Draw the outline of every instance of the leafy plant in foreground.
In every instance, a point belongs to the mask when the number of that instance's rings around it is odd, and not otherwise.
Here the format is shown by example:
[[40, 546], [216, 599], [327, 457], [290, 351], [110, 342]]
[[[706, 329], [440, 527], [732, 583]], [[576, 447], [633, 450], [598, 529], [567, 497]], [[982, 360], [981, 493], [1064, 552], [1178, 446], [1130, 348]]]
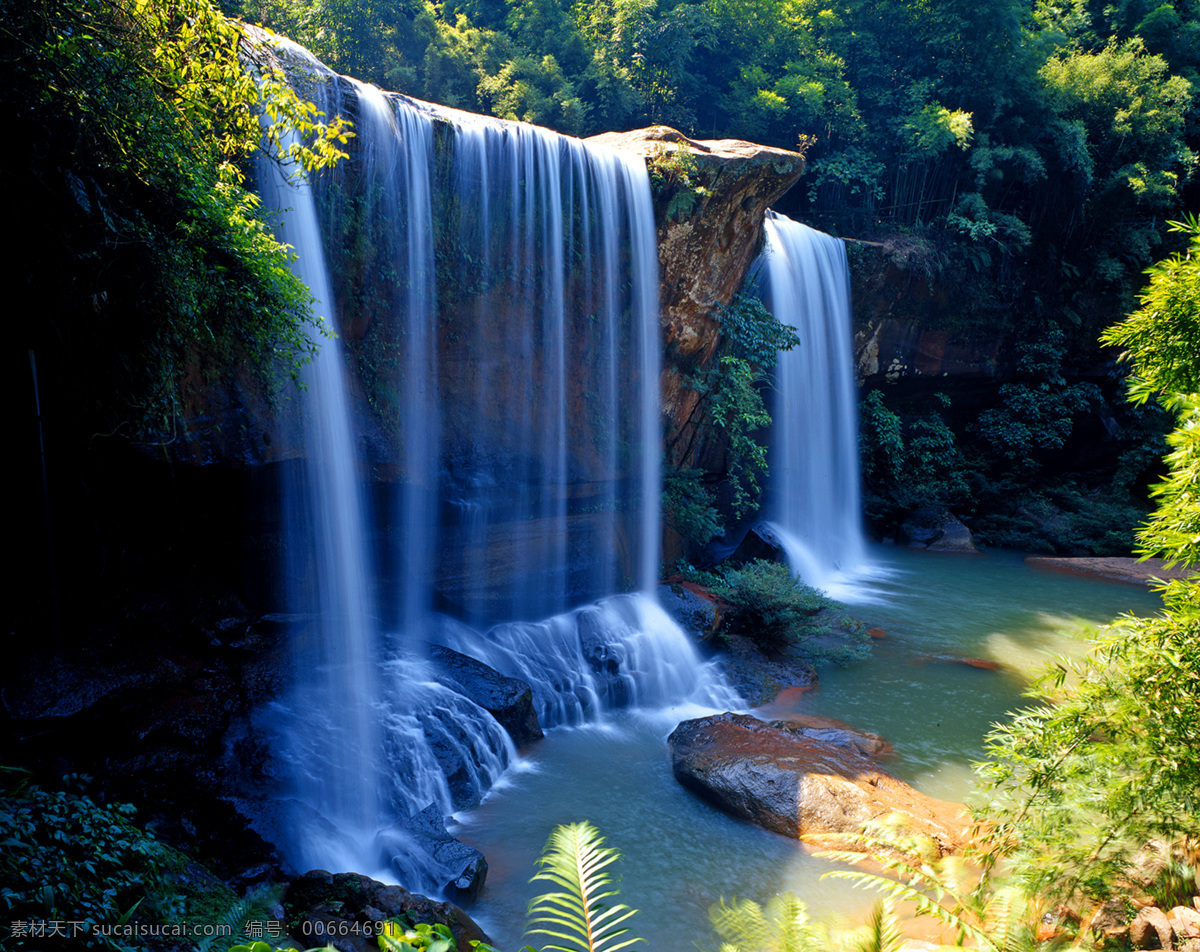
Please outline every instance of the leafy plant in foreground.
[[377, 943], [382, 952], [455, 952], [456, 946], [452, 932], [447, 926], [441, 923], [423, 923], [410, 926], [393, 919], [384, 924], [384, 929], [378, 937]]
[[[994, 760], [981, 769], [996, 798], [983, 815], [992, 830], [993, 857], [1011, 857], [1016, 878], [1032, 892], [1058, 898], [1103, 897], [1121, 888], [1133, 854], [1152, 839], [1174, 842], [1200, 836], [1196, 792], [1200, 783], [1200, 586], [1194, 578], [1162, 585], [1164, 612], [1152, 618], [1126, 618], [1120, 628], [1102, 631], [1090, 656], [1072, 665], [1061, 663], [1031, 692], [1036, 703], [994, 733], [989, 744]], [[1193, 219], [1173, 226], [1190, 235], [1189, 250], [1150, 268], [1150, 284], [1139, 311], [1104, 335], [1107, 342], [1125, 346], [1135, 374], [1131, 397], [1144, 402], [1153, 396], [1176, 414], [1177, 428], [1169, 435], [1168, 476], [1154, 491], [1159, 508], [1139, 537], [1144, 555], [1161, 554], [1169, 562], [1195, 567], [1200, 558], [1200, 349], [1200, 221]]]
[[782, 894], [773, 898], [765, 908], [753, 900], [735, 900], [727, 904], [723, 899], [709, 910], [710, 923], [721, 940], [717, 952], [814, 952], [828, 948], [826, 931], [809, 920], [805, 904], [792, 894]]
[[[1020, 952], [1038, 947], [1029, 896], [1014, 883], [993, 877], [988, 869], [979, 870], [958, 854], [935, 858], [922, 858], [919, 844], [877, 837], [868, 833], [858, 839], [870, 852], [824, 851], [819, 856], [845, 863], [858, 864], [867, 861], [883, 866], [885, 874], [855, 870], [840, 870], [825, 875], [844, 879], [883, 892], [889, 901], [911, 903], [917, 916], [928, 916], [955, 930], [958, 946], [969, 942], [973, 947], [991, 952]], [[882, 922], [877, 930], [888, 931]]]
[[556, 826], [538, 863], [539, 869], [531, 881], [551, 883], [556, 888], [536, 898], [529, 907], [529, 935], [545, 935], [564, 944], [554, 942], [542, 948], [564, 952], [616, 952], [643, 940], [629, 936], [626, 924], [636, 911], [620, 903], [607, 905], [619, 892], [613, 885], [609, 868], [619, 857], [618, 850], [604, 846], [601, 833], [589, 822]]
[[[100, 806], [86, 796], [32, 787], [0, 799], [0, 828], [6, 832], [0, 844], [0, 897], [8, 921], [60, 921], [78, 924], [77, 936], [47, 939], [46, 948], [103, 947], [105, 943], [90, 930], [97, 924], [127, 923], [135, 911], [141, 917], [180, 912], [173, 906], [174, 888], [168, 881], [170, 873], [181, 865], [181, 858], [130, 821], [135, 809], [129, 805]], [[19, 938], [0, 939], [0, 949], [19, 947]]]

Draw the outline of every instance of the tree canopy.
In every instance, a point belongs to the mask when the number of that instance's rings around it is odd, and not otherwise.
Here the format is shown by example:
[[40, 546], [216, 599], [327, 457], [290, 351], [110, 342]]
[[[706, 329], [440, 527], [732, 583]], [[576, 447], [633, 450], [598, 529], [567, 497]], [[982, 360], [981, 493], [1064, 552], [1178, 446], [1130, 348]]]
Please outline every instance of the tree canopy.
[[11, 289], [37, 305], [40, 320], [23, 320], [17, 331], [27, 347], [42, 353], [46, 375], [69, 387], [81, 410], [103, 406], [109, 422], [143, 438], [169, 431], [184, 361], [198, 340], [227, 347], [261, 365], [300, 361], [313, 345], [302, 324], [312, 317], [309, 292], [289, 269], [289, 251], [275, 240], [247, 178], [252, 158], [262, 153], [313, 173], [337, 160], [348, 131], [340, 120], [325, 123], [246, 40], [245, 30], [204, 0], [8, 0], [0, 30], [0, 57], [10, 142], [0, 163], [0, 177], [22, 235], [8, 264]]
[[[962, 313], [1023, 314], [1052, 308], [1066, 313], [1088, 341], [1130, 307], [1143, 269], [1168, 248], [1163, 221], [1179, 213], [1196, 164], [1200, 35], [1195, 1], [1010, 0], [973, 6], [947, 0], [544, 0], [396, 0], [362, 3], [342, 0], [225, 0], [233, 11], [294, 36], [337, 69], [421, 98], [582, 135], [661, 122], [698, 137], [739, 137], [783, 147], [810, 146], [808, 188], [796, 190], [788, 210], [838, 233], [913, 231], [929, 237], [944, 280], [963, 290]], [[1093, 287], [1063, 287], [1064, 274], [1095, 278]]]

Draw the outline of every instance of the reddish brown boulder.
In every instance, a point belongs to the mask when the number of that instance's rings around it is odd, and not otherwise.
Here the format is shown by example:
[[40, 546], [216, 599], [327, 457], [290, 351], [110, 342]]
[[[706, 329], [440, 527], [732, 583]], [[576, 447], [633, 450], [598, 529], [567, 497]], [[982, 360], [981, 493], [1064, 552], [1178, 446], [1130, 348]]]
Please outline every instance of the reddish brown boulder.
[[1025, 558], [1025, 563], [1037, 569], [1067, 574], [1104, 578], [1109, 580], [1141, 585], [1152, 584], [1156, 578], [1164, 581], [1185, 580], [1198, 577], [1198, 573], [1188, 568], [1176, 566], [1168, 567], [1161, 558], [1140, 559], [1129, 557], [1046, 557], [1034, 556]]
[[838, 743], [815, 732], [777, 724], [769, 724], [747, 715], [729, 713], [682, 722], [668, 738], [674, 774], [682, 784], [728, 812], [779, 833], [822, 846], [852, 849], [862, 848], [857, 838], [877, 823], [896, 822], [903, 835], [927, 838], [943, 855], [962, 845], [965, 822], [963, 807], [929, 798], [885, 772], [854, 743]]
[[952, 664], [975, 668], [981, 670], [990, 670], [995, 671], [1001, 669], [1001, 665], [994, 660], [971, 657], [944, 655], [934, 655], [922, 658], [923, 661], [945, 664]]
[[1157, 948], [1169, 950], [1173, 948], [1171, 925], [1165, 914], [1158, 907], [1148, 906], [1140, 910], [1130, 926], [1130, 940], [1134, 948], [1146, 949]]

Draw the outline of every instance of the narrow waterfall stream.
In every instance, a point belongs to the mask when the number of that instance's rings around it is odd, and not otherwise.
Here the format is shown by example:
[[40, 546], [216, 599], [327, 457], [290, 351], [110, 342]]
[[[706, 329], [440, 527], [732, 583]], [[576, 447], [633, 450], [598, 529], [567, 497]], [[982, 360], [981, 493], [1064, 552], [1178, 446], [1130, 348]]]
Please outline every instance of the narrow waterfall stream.
[[765, 222], [766, 249], [757, 266], [765, 276], [764, 289], [767, 305], [776, 319], [797, 329], [800, 345], [781, 354], [776, 370], [776, 398], [772, 407], [771, 465], [768, 512], [794, 572], [810, 585], [843, 600], [857, 600], [856, 580], [870, 571], [862, 525], [857, 436], [857, 395], [853, 367], [849, 274], [843, 241], [772, 212]]
[[[372, 777], [381, 733], [372, 707], [378, 693], [373, 662], [378, 635], [368, 600], [369, 558], [366, 546], [368, 516], [357, 476], [343, 352], [333, 330], [339, 323], [330, 309], [333, 299], [311, 185], [301, 178], [290, 179], [273, 164], [262, 174], [260, 187], [273, 207], [291, 209], [277, 227], [278, 239], [305, 251], [292, 265], [313, 294], [316, 312], [330, 333], [305, 371], [305, 388], [301, 391], [304, 440], [310, 451], [311, 465], [291, 478], [284, 491], [291, 503], [286, 514], [287, 550], [294, 564], [287, 577], [299, 580], [309, 559], [322, 566], [311, 587], [295, 584], [287, 595], [289, 604], [315, 619], [295, 653], [294, 698], [305, 698], [313, 717], [291, 727], [292, 742], [287, 756], [296, 767], [298, 799], [315, 815], [330, 818], [337, 831], [311, 829], [304, 816], [294, 818], [309, 832], [293, 846], [293, 862], [300, 867], [322, 860], [338, 865], [351, 863], [365, 851], [375, 835], [380, 808], [380, 784]], [[368, 782], [344, 786], [323, 782], [327, 776], [366, 777]]]

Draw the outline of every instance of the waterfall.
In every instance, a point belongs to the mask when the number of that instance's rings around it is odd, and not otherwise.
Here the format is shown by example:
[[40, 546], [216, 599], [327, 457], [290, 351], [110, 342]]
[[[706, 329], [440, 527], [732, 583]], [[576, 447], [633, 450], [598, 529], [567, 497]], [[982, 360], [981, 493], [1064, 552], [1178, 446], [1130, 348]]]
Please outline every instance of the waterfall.
[[287, 183], [276, 173], [264, 191], [283, 214], [278, 236], [296, 249], [296, 264], [330, 330], [289, 408], [303, 420], [304, 459], [285, 494], [295, 630], [295, 688], [270, 713], [290, 779], [284, 791], [292, 805], [279, 839], [293, 865], [372, 872], [428, 893], [445, 893], [457, 873], [417, 845], [411, 830], [477, 801], [517, 756], [512, 741], [490, 714], [443, 684], [424, 647], [437, 642], [530, 682], [543, 726], [579, 723], [617, 705], [663, 706], [690, 700], [728, 706], [736, 700], [656, 602], [659, 461], [657, 251], [648, 177], [642, 160], [522, 124], [488, 120], [391, 95], [330, 73], [300, 49], [284, 46], [280, 55], [302, 59], [322, 111], [352, 116], [356, 135], [349, 158], [311, 185]]
[[441, 532], [438, 594], [473, 624], [542, 617], [618, 590], [650, 585], [657, 570], [657, 454], [648, 438], [657, 436], [657, 257], [649, 184], [641, 160], [592, 147], [542, 129], [456, 114], [452, 194], [442, 201], [447, 251], [439, 266], [472, 287], [472, 300], [455, 311], [456, 331], [442, 359], [442, 402], [446, 415], [441, 444], [446, 496], [451, 506]]
[[853, 372], [849, 278], [844, 242], [775, 213], [769, 213], [765, 224], [766, 250], [759, 262], [768, 306], [775, 318], [797, 329], [800, 345], [781, 354], [776, 370], [776, 398], [774, 403], [770, 489], [772, 523], [793, 569], [808, 584], [843, 599], [854, 597], [853, 578], [869, 568], [861, 520], [855, 384]]
[[[260, 178], [271, 207], [289, 210], [276, 227], [277, 238], [301, 251], [292, 267], [309, 288], [329, 336], [319, 338], [316, 356], [304, 369], [301, 418], [309, 465], [286, 486], [289, 603], [312, 621], [293, 633], [295, 679], [293, 704], [313, 714], [303, 724], [293, 725], [288, 755], [296, 769], [297, 795], [311, 814], [336, 821], [336, 838], [306, 836], [293, 853], [298, 866], [311, 866], [321, 859], [347, 860], [373, 839], [380, 810], [378, 783], [373, 780], [380, 732], [372, 706], [378, 693], [372, 661], [378, 636], [368, 597], [371, 573], [366, 545], [368, 519], [358, 476], [342, 349], [335, 331], [338, 326], [311, 185], [302, 177], [290, 178], [272, 164]], [[330, 782], [331, 777], [359, 777], [365, 781], [355, 784]]]

